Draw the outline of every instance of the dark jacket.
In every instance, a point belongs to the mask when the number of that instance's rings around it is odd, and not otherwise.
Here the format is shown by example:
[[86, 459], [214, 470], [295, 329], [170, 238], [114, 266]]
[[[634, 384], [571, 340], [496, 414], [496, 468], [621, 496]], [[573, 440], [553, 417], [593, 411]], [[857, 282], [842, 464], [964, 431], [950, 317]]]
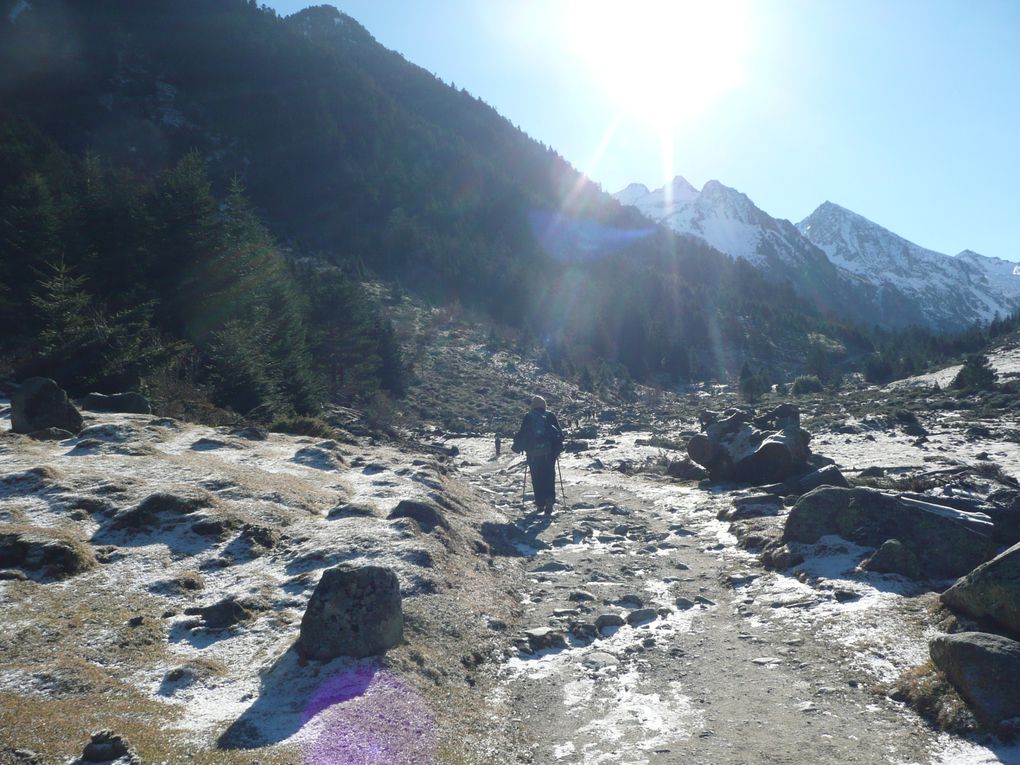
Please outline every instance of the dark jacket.
[[[563, 440], [563, 433], [556, 417], [552, 412], [540, 409], [533, 409], [524, 416], [520, 428], [513, 441], [512, 450], [518, 453], [527, 452], [529, 457], [540, 456], [548, 456], [552, 459], [557, 458], [562, 450]], [[537, 434], [540, 430], [544, 432], [544, 438], [539, 438]], [[540, 423], [533, 418], [541, 418]]]

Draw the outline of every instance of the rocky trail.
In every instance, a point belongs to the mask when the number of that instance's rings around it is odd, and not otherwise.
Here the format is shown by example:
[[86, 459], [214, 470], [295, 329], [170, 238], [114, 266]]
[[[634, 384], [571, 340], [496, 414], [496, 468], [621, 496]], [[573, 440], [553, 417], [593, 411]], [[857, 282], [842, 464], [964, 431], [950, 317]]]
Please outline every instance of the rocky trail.
[[[800, 578], [764, 571], [753, 555], [741, 549], [717, 513], [731, 504], [731, 492], [671, 484], [649, 474], [628, 475], [600, 467], [637, 452], [639, 433], [600, 443], [597, 451], [563, 456], [562, 465], [568, 503], [548, 518], [521, 501], [523, 474], [505, 456], [500, 462], [480, 461], [470, 479], [485, 491], [494, 492], [514, 524], [511, 537], [519, 554], [527, 557], [527, 589], [520, 594], [528, 628], [518, 640], [519, 652], [501, 667], [505, 692], [534, 749], [521, 758], [528, 762], [640, 765], [647, 763], [973, 763], [1014, 761], [1015, 751], [998, 751], [933, 732], [920, 718], [886, 696], [886, 683], [927, 657], [925, 613], [935, 601], [932, 593], [909, 597], [888, 581], [848, 575], [854, 550], [840, 539], [811, 559]], [[480, 458], [488, 445], [479, 441], [472, 445]]]

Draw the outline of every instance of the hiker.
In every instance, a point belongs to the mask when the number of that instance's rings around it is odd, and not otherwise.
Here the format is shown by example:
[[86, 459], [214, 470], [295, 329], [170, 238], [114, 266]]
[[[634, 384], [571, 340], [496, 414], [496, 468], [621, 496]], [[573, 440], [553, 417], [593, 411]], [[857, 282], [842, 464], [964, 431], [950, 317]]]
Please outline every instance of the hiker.
[[515, 453], [526, 452], [528, 466], [531, 474], [535, 504], [540, 512], [551, 513], [555, 500], [555, 471], [556, 461], [562, 449], [563, 434], [556, 417], [553, 413], [546, 410], [546, 400], [537, 394], [531, 401], [531, 409], [524, 417], [520, 428], [513, 441], [512, 449]]
[[502, 440], [501, 436], [498, 432], [495, 436], [495, 455], [497, 459], [501, 456], [501, 452]]

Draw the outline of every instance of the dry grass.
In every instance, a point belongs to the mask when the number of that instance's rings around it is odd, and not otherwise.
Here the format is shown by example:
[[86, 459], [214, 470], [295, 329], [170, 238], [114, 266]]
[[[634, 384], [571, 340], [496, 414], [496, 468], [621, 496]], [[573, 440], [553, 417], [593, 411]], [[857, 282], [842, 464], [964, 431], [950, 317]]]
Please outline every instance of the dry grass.
[[977, 730], [977, 724], [965, 701], [961, 698], [945, 676], [929, 661], [905, 672], [895, 683], [889, 694], [892, 699], [903, 702], [913, 708], [936, 729], [960, 735], [968, 734]]

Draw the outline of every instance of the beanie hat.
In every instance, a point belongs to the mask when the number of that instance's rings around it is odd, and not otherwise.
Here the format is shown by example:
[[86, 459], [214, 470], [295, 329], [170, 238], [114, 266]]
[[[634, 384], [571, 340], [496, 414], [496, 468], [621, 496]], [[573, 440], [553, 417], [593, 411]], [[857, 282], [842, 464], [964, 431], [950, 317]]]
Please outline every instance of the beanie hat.
[[531, 409], [546, 409], [546, 402], [544, 398], [539, 395], [535, 395], [532, 400], [531, 405]]

